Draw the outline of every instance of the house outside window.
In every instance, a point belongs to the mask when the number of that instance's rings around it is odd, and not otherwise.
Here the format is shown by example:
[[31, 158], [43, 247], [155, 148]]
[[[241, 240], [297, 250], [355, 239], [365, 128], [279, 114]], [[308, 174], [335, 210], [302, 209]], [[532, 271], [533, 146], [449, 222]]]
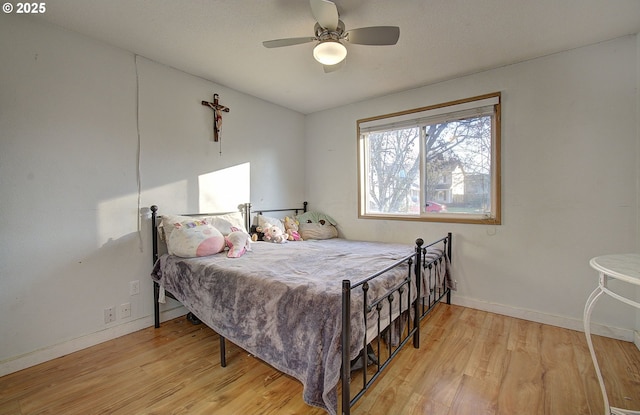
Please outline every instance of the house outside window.
[[358, 120], [359, 214], [361, 218], [500, 224], [500, 92], [402, 112]]

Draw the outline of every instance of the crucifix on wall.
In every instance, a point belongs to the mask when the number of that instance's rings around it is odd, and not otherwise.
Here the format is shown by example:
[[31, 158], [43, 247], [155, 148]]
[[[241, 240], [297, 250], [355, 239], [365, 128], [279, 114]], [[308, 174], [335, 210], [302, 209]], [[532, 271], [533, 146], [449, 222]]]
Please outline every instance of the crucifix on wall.
[[219, 104], [219, 98], [218, 94], [213, 94], [213, 102], [201, 101], [201, 105], [210, 107], [214, 112], [213, 132], [214, 142], [218, 142], [221, 138], [222, 112], [228, 112], [231, 110], [229, 108]]

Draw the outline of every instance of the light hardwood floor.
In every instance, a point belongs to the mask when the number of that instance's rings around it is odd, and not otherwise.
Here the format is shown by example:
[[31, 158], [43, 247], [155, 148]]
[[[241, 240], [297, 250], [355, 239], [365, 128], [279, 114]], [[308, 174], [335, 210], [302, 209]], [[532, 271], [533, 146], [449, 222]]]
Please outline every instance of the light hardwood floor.
[[[163, 323], [160, 329], [149, 328], [4, 377], [0, 378], [0, 414], [310, 414], [326, 414], [323, 410], [307, 406], [302, 400], [302, 385], [296, 380], [284, 375], [235, 346], [227, 344], [228, 364], [224, 369], [219, 364], [219, 336], [203, 325], [194, 326], [182, 317]], [[352, 414], [515, 415], [555, 415], [604, 414], [602, 398], [583, 333], [456, 306], [441, 305], [421, 324], [422, 345], [419, 350], [408, 345], [386, 373], [352, 410]], [[594, 341], [608, 387], [611, 404], [623, 408], [640, 410], [640, 351], [631, 343], [594, 336]]]

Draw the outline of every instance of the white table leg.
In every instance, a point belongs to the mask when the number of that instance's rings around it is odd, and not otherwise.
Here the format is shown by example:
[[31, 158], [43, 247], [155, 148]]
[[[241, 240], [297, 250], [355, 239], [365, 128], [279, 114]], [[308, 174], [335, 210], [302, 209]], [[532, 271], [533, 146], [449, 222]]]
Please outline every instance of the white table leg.
[[595, 303], [604, 292], [599, 285], [590, 295], [585, 305], [584, 316], [584, 324], [585, 334], [590, 352], [594, 365], [596, 373], [601, 389], [603, 397], [605, 415], [640, 415], [640, 411], [627, 410], [610, 406], [603, 378], [595, 352], [591, 337], [590, 324], [591, 313], [592, 313]]
[[600, 384], [604, 402], [604, 415], [611, 415], [611, 411], [603, 378], [599, 366], [592, 341], [590, 327], [590, 320], [594, 305], [600, 296], [604, 293], [599, 285], [590, 295], [585, 305], [583, 320], [584, 322], [585, 335], [593, 362], [598, 380]]

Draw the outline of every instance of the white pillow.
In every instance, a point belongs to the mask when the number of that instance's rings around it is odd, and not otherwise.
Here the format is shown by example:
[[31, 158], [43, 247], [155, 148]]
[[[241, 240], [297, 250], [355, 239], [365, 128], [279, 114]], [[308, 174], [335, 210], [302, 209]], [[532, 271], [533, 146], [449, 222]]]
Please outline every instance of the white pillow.
[[169, 254], [187, 258], [207, 256], [219, 253], [225, 248], [225, 239], [218, 229], [202, 220], [196, 220], [188, 223], [179, 223], [174, 225], [167, 242], [167, 247]]
[[282, 220], [275, 218], [267, 216], [262, 215], [258, 215], [258, 226], [259, 226], [264, 229], [265, 228], [269, 226], [274, 226], [278, 228], [284, 233], [285, 233], [285, 229]]
[[232, 231], [231, 227], [241, 230], [246, 233], [247, 232], [242, 214], [239, 212], [235, 212], [233, 213], [206, 217], [207, 222], [215, 227], [225, 236], [229, 235]]

